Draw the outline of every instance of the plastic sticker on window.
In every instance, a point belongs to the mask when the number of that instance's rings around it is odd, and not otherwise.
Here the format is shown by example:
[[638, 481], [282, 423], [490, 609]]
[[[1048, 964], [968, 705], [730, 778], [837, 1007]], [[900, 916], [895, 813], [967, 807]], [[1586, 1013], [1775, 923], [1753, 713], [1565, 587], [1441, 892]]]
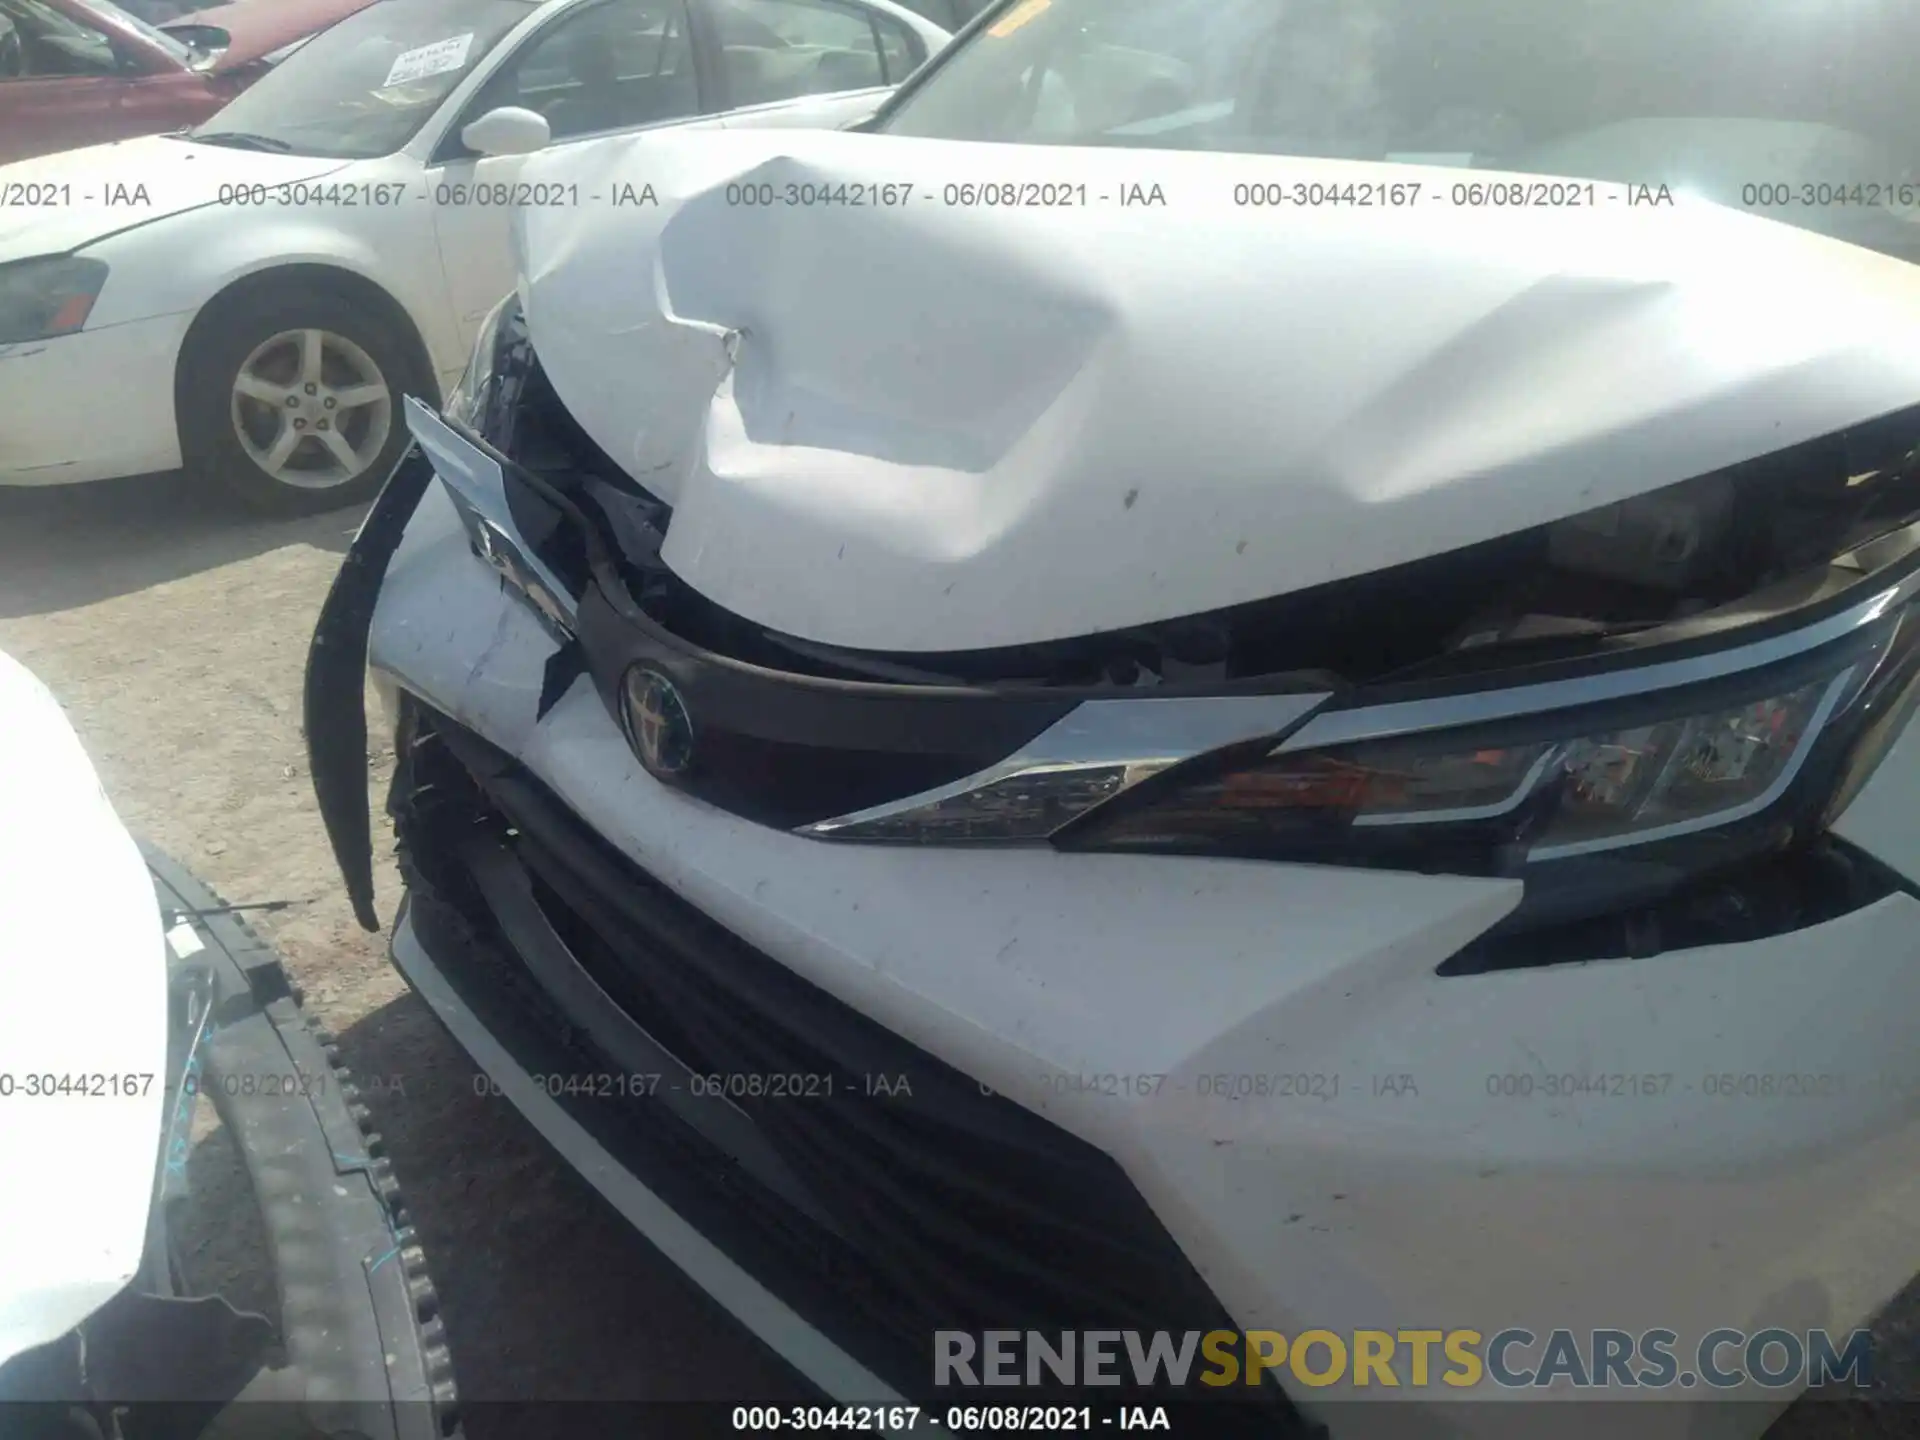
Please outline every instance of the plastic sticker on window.
[[1003, 18], [988, 29], [989, 36], [996, 39], [1007, 37], [1048, 9], [1053, 0], [1025, 0], [1025, 2], [1016, 6]]
[[475, 36], [469, 32], [406, 51], [396, 56], [381, 88], [389, 88], [413, 82], [428, 77], [461, 69], [466, 63]]

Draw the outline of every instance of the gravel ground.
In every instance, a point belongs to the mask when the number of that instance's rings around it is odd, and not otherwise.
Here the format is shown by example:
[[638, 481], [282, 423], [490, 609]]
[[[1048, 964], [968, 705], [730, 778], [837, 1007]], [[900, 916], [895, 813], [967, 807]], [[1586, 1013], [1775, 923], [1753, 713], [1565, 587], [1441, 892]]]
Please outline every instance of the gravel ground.
[[[0, 492], [0, 646], [31, 668], [62, 698], [127, 825], [166, 848], [232, 902], [294, 901], [256, 921], [306, 988], [309, 1010], [334, 1030], [384, 1133], [439, 1285], [463, 1396], [470, 1401], [539, 1399], [801, 1399], [780, 1368], [554, 1158], [506, 1102], [476, 1096], [473, 1069], [386, 965], [382, 941], [352, 923], [311, 799], [300, 732], [300, 677], [313, 615], [359, 521], [358, 511], [291, 523], [244, 520], [195, 498], [175, 476], [57, 492]], [[1866, 1415], [1803, 1402], [1773, 1429], [1774, 1440], [1920, 1434], [1916, 1406], [1881, 1407]], [[1913, 1302], [1903, 1302], [1882, 1326], [1882, 1351], [1913, 1395]], [[206, 1241], [214, 1265], [237, 1269], [248, 1264], [238, 1231]], [[213, 1148], [194, 1168], [235, 1205], [243, 1192], [221, 1184], [220, 1156]], [[507, 1426], [478, 1411], [468, 1421], [473, 1440], [493, 1440]], [[390, 867], [382, 874], [381, 911], [389, 915], [398, 887]], [[385, 787], [391, 754], [375, 757], [374, 785]], [[523, 1412], [510, 1424], [515, 1440], [535, 1436]]]

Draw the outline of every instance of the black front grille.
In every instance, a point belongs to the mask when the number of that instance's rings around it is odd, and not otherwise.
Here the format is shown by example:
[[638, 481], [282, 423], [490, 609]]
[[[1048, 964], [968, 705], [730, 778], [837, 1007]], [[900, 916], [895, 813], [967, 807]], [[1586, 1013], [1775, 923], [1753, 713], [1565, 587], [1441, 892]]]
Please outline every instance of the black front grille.
[[[617, 853], [521, 767], [449, 720], [415, 709], [391, 803], [420, 938], [483, 1021], [535, 1073], [607, 1072], [614, 1064], [577, 1012], [514, 953], [472, 859], [478, 845], [510, 858], [553, 932], [613, 1006], [695, 1076], [789, 1077], [783, 1094], [737, 1094], [736, 1102], [809, 1202], [805, 1206], [652, 1097], [556, 1095], [611, 1153], [783, 1299], [905, 1395], [931, 1398], [935, 1330], [1231, 1330], [1234, 1324], [1112, 1159], [869, 1020], [707, 918]], [[1267, 1404], [1218, 1414], [1218, 1433], [1287, 1433], [1292, 1411], [1272, 1387]]]

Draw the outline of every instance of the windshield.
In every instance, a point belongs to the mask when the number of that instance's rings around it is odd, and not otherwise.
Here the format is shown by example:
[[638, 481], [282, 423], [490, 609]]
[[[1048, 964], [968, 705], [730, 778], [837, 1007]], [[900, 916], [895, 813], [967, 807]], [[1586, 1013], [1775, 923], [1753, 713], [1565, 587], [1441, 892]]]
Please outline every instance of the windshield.
[[1908, 0], [1016, 0], [902, 97], [877, 128], [893, 134], [983, 141], [1221, 151], [1449, 166], [1672, 187], [1920, 260], [1920, 183], [1915, 172], [1920, 96], [1910, 70], [1920, 50], [1920, 5]]
[[362, 158], [392, 153], [410, 140], [446, 96], [513, 26], [533, 12], [533, 6], [520, 0], [378, 0], [303, 44], [191, 135], [218, 143], [222, 137], [242, 137], [259, 147], [315, 156]]

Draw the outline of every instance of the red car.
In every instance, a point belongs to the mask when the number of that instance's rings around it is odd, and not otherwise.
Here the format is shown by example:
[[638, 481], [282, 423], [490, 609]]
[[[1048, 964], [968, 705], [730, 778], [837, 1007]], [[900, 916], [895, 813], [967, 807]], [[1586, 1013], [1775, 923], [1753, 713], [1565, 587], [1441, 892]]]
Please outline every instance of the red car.
[[0, 163], [98, 143], [186, 127], [211, 116], [264, 71], [273, 53], [361, 8], [370, 0], [243, 0], [171, 19], [160, 29], [108, 0], [0, 0]]

